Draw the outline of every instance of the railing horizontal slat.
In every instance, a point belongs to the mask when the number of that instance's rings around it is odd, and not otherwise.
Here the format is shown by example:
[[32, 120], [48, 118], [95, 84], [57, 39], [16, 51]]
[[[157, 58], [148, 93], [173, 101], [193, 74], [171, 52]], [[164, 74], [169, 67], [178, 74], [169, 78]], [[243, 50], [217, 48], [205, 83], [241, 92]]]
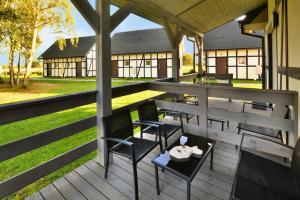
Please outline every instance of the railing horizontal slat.
[[180, 94], [184, 94], [199, 95], [199, 90], [202, 88], [206, 88], [208, 97], [213, 97], [233, 99], [249, 101], [256, 101], [265, 102], [283, 105], [295, 105], [295, 101], [294, 96], [298, 96], [298, 93], [293, 91], [283, 91], [265, 90], [257, 89], [235, 88], [223, 86], [218, 86], [196, 85], [188, 84], [168, 83], [164, 83], [152, 82], [148, 84], [150, 90], [162, 91], [172, 93]]
[[81, 106], [96, 102], [96, 97], [97, 91], [89, 91], [91, 92], [86, 92], [74, 94], [55, 97], [51, 97], [37, 100], [21, 102], [6, 104], [0, 106], [0, 125], [2, 125], [19, 121], [39, 116], [48, 114]]
[[95, 116], [88, 118], [75, 122], [69, 124], [64, 126], [60, 127], [32, 136], [16, 141], [0, 146], [0, 162], [14, 157], [19, 155], [30, 151], [43, 146], [47, 145], [51, 143], [62, 139], [73, 135], [80, 132], [96, 126], [96, 116]]
[[83, 156], [93, 151], [97, 148], [97, 140], [94, 140], [81, 146], [68, 152], [53, 159], [49, 161], [31, 169], [25, 172], [10, 179], [0, 183], [0, 199], [1, 199], [11, 194], [28, 185], [49, 174], [74, 161]]

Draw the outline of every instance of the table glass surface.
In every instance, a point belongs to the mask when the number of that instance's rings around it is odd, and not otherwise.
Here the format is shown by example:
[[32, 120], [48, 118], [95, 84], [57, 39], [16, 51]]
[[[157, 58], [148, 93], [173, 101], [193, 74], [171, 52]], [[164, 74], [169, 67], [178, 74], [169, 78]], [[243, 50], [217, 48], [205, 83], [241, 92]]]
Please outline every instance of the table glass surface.
[[[214, 146], [214, 141], [206, 138], [186, 133], [183, 135], [189, 138], [185, 145], [189, 146], [191, 147], [196, 146], [203, 151], [202, 156], [198, 157], [190, 157], [189, 160], [185, 161], [175, 161], [171, 159], [166, 166], [162, 165], [154, 160], [153, 159], [153, 163], [163, 168], [168, 169], [168, 168], [174, 170], [179, 173], [189, 178], [191, 177], [195, 170], [198, 170], [199, 164], [204, 158], [205, 160], [204, 156], [207, 152], [207, 151], [211, 149], [209, 143]], [[167, 151], [169, 151], [175, 146], [179, 146], [180, 144], [180, 136], [175, 142], [166, 148]], [[160, 153], [157, 157], [161, 155]], [[163, 151], [162, 154], [164, 153]]]

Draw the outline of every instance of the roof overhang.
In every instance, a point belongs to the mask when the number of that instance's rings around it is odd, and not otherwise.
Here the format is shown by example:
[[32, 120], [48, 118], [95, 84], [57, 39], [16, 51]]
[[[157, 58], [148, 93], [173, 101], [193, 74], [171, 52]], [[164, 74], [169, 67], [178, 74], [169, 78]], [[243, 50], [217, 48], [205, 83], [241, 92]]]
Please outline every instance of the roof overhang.
[[268, 20], [268, 12], [267, 5], [265, 4], [247, 13], [246, 14], [246, 18], [238, 23], [241, 25], [242, 32], [251, 34], [255, 32], [260, 32], [264, 30], [267, 24]]
[[[178, 0], [174, 1], [166, 0], [131, 0], [137, 5], [132, 11], [132, 13], [159, 24], [164, 25], [164, 19], [167, 19], [169, 23], [176, 24], [184, 30], [186, 34], [190, 35], [195, 34], [201, 35], [222, 25], [235, 19], [240, 16], [265, 4], [268, 0], [231, 0], [230, 2], [227, 0]], [[122, 7], [128, 3], [128, 0], [112, 0], [111, 3], [118, 7]]]

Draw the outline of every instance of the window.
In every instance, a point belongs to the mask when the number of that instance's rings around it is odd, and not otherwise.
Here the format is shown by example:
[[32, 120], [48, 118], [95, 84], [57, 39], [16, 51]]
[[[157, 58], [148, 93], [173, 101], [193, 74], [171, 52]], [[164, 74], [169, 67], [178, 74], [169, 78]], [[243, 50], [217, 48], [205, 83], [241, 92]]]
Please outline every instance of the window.
[[130, 64], [130, 62], [129, 61], [125, 61], [125, 66], [129, 66]]
[[146, 65], [149, 66], [151, 65], [151, 61], [150, 60], [146, 60]]
[[246, 64], [246, 57], [238, 57], [237, 62], [238, 62], [238, 66], [245, 66]]

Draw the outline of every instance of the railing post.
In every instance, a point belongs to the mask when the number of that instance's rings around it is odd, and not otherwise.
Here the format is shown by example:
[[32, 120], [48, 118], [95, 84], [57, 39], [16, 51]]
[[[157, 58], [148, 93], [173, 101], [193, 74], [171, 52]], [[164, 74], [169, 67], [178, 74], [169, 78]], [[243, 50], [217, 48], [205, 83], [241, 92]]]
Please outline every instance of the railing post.
[[202, 87], [199, 91], [198, 97], [199, 111], [199, 113], [202, 113], [199, 116], [199, 122], [201, 135], [206, 135], [208, 138], [208, 127], [207, 123], [208, 107], [208, 102], [207, 89], [206, 87]]
[[297, 141], [299, 136], [299, 130], [298, 126], [299, 120], [298, 116], [299, 112], [299, 102], [298, 95], [294, 95], [294, 101], [293, 110], [293, 114], [292, 118], [293, 116], [294, 128], [293, 126], [294, 130], [293, 137], [289, 137], [289, 144], [293, 145], [296, 144]]
[[100, 33], [96, 33], [96, 55], [97, 77], [97, 88], [98, 92], [97, 97], [97, 126], [98, 148], [98, 162], [104, 166], [105, 146], [104, 142], [100, 138], [105, 135], [102, 121], [102, 117], [110, 115], [112, 111], [111, 94], [111, 43], [110, 32], [111, 28], [110, 21], [110, 0], [96, 0], [96, 10], [100, 17]]

